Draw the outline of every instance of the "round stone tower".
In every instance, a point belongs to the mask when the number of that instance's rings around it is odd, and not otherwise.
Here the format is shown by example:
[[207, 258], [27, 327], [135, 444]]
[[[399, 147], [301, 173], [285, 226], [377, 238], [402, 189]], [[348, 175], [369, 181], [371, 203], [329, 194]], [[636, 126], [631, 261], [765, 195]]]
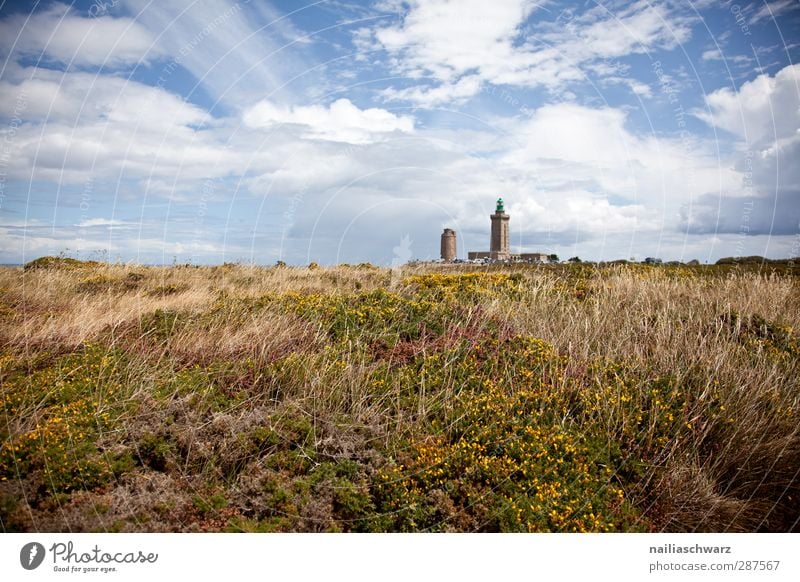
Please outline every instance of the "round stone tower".
[[506, 260], [510, 258], [509, 224], [510, 216], [504, 212], [503, 198], [497, 200], [496, 210], [494, 214], [490, 215], [491, 223], [491, 230], [490, 253], [491, 258], [499, 260]]
[[441, 259], [447, 262], [451, 262], [455, 260], [457, 256], [456, 232], [450, 228], [445, 228], [441, 236]]

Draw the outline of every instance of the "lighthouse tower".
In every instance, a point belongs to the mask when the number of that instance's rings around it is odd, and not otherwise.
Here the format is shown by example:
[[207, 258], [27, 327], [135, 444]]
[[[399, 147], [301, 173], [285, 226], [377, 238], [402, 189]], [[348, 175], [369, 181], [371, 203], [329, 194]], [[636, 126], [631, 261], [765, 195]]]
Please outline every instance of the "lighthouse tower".
[[441, 257], [444, 262], [453, 262], [457, 257], [457, 253], [456, 232], [450, 228], [445, 228], [441, 236]]
[[498, 198], [495, 213], [490, 215], [491, 223], [491, 230], [490, 253], [491, 258], [497, 260], [507, 260], [510, 258], [509, 215], [505, 213], [503, 203], [503, 198]]

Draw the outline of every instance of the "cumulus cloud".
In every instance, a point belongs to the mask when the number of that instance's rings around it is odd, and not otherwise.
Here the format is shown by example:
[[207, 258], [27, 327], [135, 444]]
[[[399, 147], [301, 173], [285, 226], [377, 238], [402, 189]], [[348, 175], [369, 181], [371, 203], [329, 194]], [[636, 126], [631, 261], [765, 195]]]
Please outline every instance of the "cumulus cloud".
[[800, 65], [788, 65], [773, 76], [763, 74], [744, 84], [736, 91], [726, 88], [719, 89], [706, 97], [708, 111], [697, 110], [695, 115], [710, 124], [734, 134], [738, 139], [738, 154], [732, 163], [740, 178], [739, 184], [715, 194], [706, 194], [681, 209], [682, 226], [690, 232], [699, 233], [718, 232], [739, 233], [743, 236], [762, 234], [776, 235], [800, 233], [800, 170], [796, 162], [800, 157]]
[[[688, 151], [683, 142], [652, 136], [639, 136], [628, 129], [624, 110], [563, 104], [546, 106], [533, 111], [530, 119], [499, 122], [492, 140], [475, 136], [476, 131], [416, 131], [413, 138], [363, 145], [343, 156], [320, 150], [306, 151], [279, 171], [260, 177], [261, 187], [276, 183], [298, 192], [303, 202], [293, 213], [294, 226], [289, 235], [298, 241], [313, 238], [315, 247], [327, 248], [323, 241], [338, 241], [360, 211], [382, 216], [380, 209], [403, 207], [389, 227], [387, 222], [359, 223], [358, 232], [368, 240], [387, 240], [404, 234], [438, 233], [443, 226], [456, 228], [471, 250], [484, 249], [489, 217], [496, 196], [503, 195], [513, 216], [513, 244], [530, 251], [540, 247], [546, 239], [552, 245], [578, 241], [637, 236], [651, 239], [659, 232], [673, 232], [678, 228], [680, 205], [722, 183], [733, 188], [742, 178], [734, 168], [720, 167], [711, 144], [694, 141]], [[475, 153], [455, 146], [465, 142], [491, 144], [491, 148]], [[319, 170], [301, 165], [303, 158], [319, 159]]]
[[0, 20], [0, 51], [7, 57], [12, 54], [15, 58], [26, 57], [74, 65], [80, 67], [118, 67], [125, 65], [135, 64], [161, 54], [159, 47], [155, 45], [155, 36], [134, 19], [121, 17], [115, 18], [105, 15], [93, 18], [87, 14], [83, 15], [67, 4], [56, 2], [44, 9], [31, 15], [21, 13], [12, 15]]
[[[122, 180], [128, 177], [168, 176], [173, 183], [179, 178], [224, 175], [243, 168], [242, 158], [225, 147], [226, 135], [215, 129], [219, 123], [204, 110], [163, 89], [111, 76], [77, 72], [64, 72], [31, 67], [18, 70], [0, 82], [0, 116], [21, 119], [6, 147], [8, 154], [7, 171], [10, 178], [48, 180], [67, 183], [84, 182], [91, 177]], [[4, 128], [0, 134], [10, 131]]]
[[376, 39], [387, 51], [402, 55], [404, 68], [411, 71], [429, 71], [444, 81], [450, 81], [470, 70], [496, 66], [496, 58], [508, 57], [513, 53], [512, 42], [519, 33], [519, 27], [534, 8], [534, 3], [529, 0], [504, 0], [490, 4], [479, 0], [466, 0], [462, 2], [435, 1], [428, 2], [412, 1], [401, 26], [380, 28], [374, 32]]
[[723, 60], [724, 56], [719, 48], [713, 48], [715, 49], [710, 49], [703, 52], [701, 56], [702, 60], [709, 61]]
[[556, 193], [590, 186], [594, 193], [634, 203], [644, 203], [650, 208], [659, 208], [668, 213], [685, 201], [722, 185], [733, 186], [740, 178], [733, 169], [721, 165], [712, 153], [714, 145], [698, 140], [681, 140], [632, 132], [627, 126], [627, 116], [625, 110], [609, 107], [595, 108], [564, 103], [544, 106], [536, 110], [531, 117], [512, 128], [515, 137], [502, 157], [504, 171], [513, 176], [522, 171], [527, 183], [536, 185], [543, 190]]
[[458, 102], [473, 96], [480, 90], [482, 81], [479, 75], [465, 75], [453, 83], [430, 87], [417, 85], [401, 89], [390, 87], [380, 92], [387, 101], [409, 101], [424, 107], [432, 107], [440, 104]]
[[662, 218], [659, 213], [640, 204], [614, 204], [605, 196], [590, 192], [574, 189], [555, 196], [538, 193], [538, 200], [524, 198], [519, 202], [512, 202], [509, 206], [509, 211], [514, 213], [517, 232], [522, 235], [539, 235], [546, 233], [558, 240], [590, 239], [611, 235], [639, 232], [655, 232], [663, 226]]
[[[412, 1], [400, 24], [356, 33], [357, 46], [365, 50], [383, 49], [389, 54], [396, 71], [413, 78], [431, 78], [435, 83], [428, 88], [390, 89], [384, 92], [385, 98], [407, 100], [425, 106], [463, 100], [477, 93], [483, 83], [561, 89], [571, 82], [585, 79], [588, 71], [597, 72], [598, 61], [646, 52], [655, 48], [671, 49], [690, 38], [692, 20], [678, 14], [667, 5], [641, 1], [611, 14], [605, 7], [590, 10], [578, 17], [570, 16], [554, 23], [536, 23], [535, 4], [527, 0], [507, 0], [491, 3], [474, 0], [463, 2], [436, 0], [428, 2]], [[647, 96], [650, 90], [641, 83], [629, 84], [632, 91]]]
[[345, 142], [354, 144], [367, 143], [376, 139], [378, 135], [394, 132], [412, 132], [414, 128], [413, 118], [406, 116], [398, 116], [384, 109], [374, 108], [360, 109], [347, 99], [339, 99], [328, 106], [316, 105], [308, 106], [282, 107], [265, 99], [244, 112], [243, 121], [248, 127], [255, 128], [271, 127], [277, 124], [292, 124], [302, 126], [304, 136], [309, 138]]
[[755, 144], [794, 136], [800, 126], [800, 65], [789, 65], [779, 71], [773, 77], [765, 73], [741, 85], [738, 91], [725, 87], [706, 95], [707, 110], [696, 110], [695, 115], [709, 124], [726, 130], [745, 140], [751, 144]]
[[[26, 121], [45, 122], [65, 122], [79, 125], [98, 120], [161, 128], [185, 125], [199, 125], [211, 122], [212, 118], [206, 111], [163, 89], [120, 77], [80, 72], [64, 72], [40, 68], [29, 67], [9, 72], [0, 83], [0, 116], [8, 117], [19, 116]], [[16, 101], [19, 96], [24, 96], [25, 108], [18, 112]]]
[[[444, 222], [453, 222], [481, 248], [491, 204], [500, 193], [508, 198], [519, 237], [550, 236], [553, 241], [579, 240], [669, 228], [682, 202], [723, 182], [736, 183], [697, 142], [688, 153], [683, 145], [668, 139], [636, 135], [626, 127], [627, 117], [623, 109], [584, 107], [572, 104], [547, 105], [531, 112], [531, 118], [496, 120], [494, 129], [415, 129], [414, 118], [378, 108], [362, 109], [345, 99], [327, 105], [285, 107], [265, 100], [244, 111], [241, 117], [210, 119], [204, 111], [160, 89], [100, 76], [90, 90], [80, 73], [32, 75], [27, 71], [20, 77], [57, 85], [48, 94], [50, 103], [33, 104], [24, 114], [30, 122], [19, 129], [14, 141], [19, 148], [14, 166], [19, 177], [31, 176], [63, 183], [91, 180], [141, 180], [141, 194], [188, 203], [206, 195], [202, 179], [230, 177], [240, 185], [226, 190], [270, 199], [297, 200], [292, 209], [292, 240], [337, 240], [359, 212], [372, 207], [395, 211], [395, 230], [368, 235], [389, 240], [406, 232], [437, 232]], [[157, 108], [140, 108], [143, 99], [162, 104]], [[694, 182], [687, 182], [687, 165], [694, 169]], [[19, 83], [7, 86], [9, 96], [19, 89]], [[84, 111], [80, 105], [88, 99], [94, 106]], [[84, 227], [101, 226], [100, 222], [84, 222]], [[50, 120], [41, 116], [51, 109]]]

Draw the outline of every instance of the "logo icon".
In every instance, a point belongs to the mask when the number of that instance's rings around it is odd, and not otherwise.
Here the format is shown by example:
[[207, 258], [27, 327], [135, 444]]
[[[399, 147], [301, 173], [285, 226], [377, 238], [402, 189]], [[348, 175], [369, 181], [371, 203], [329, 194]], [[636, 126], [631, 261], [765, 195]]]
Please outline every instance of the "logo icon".
[[45, 549], [43, 545], [37, 542], [30, 542], [23, 546], [20, 552], [20, 562], [23, 568], [27, 570], [33, 570], [40, 566], [45, 557]]

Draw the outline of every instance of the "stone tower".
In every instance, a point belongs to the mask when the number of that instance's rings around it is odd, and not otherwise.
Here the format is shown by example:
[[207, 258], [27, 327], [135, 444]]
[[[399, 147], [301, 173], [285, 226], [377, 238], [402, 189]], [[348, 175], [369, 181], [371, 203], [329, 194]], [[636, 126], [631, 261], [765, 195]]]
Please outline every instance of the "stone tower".
[[441, 259], [447, 262], [451, 262], [455, 260], [457, 256], [457, 251], [456, 234], [454, 230], [447, 228], [445, 228], [441, 236]]
[[503, 200], [500, 197], [497, 201], [496, 212], [490, 216], [491, 222], [491, 234], [490, 255], [492, 259], [501, 260], [508, 260], [510, 256], [509, 231], [509, 222], [510, 216], [504, 212]]

